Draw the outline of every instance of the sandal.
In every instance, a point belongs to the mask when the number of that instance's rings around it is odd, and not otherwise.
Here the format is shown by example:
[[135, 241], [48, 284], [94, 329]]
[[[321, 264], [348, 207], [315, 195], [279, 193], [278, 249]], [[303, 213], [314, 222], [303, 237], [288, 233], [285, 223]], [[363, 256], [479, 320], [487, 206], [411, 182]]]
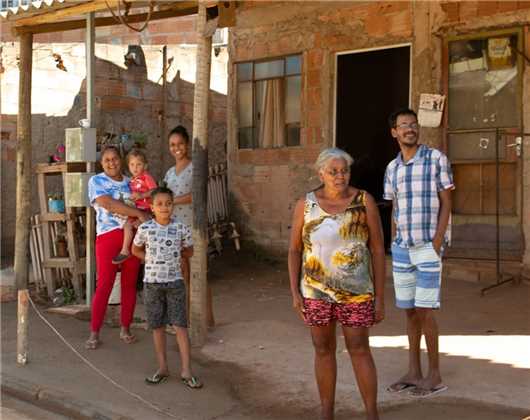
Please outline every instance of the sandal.
[[145, 380], [146, 383], [152, 385], [156, 385], [166, 381], [168, 379], [169, 375], [170, 374], [162, 374], [158, 372], [149, 377], [146, 377]]
[[121, 254], [121, 253], [112, 259], [112, 264], [113, 264], [117, 265], [122, 263], [127, 260], [130, 256], [130, 254]]
[[120, 340], [127, 344], [132, 344], [136, 342], [136, 336], [135, 336], [131, 334], [126, 334], [120, 333]]
[[417, 385], [409, 382], [399, 381], [387, 387], [387, 392], [392, 393], [401, 393], [405, 391], [411, 391], [411, 390], [416, 388]]
[[184, 377], [181, 377], [181, 379], [182, 383], [188, 387], [193, 389], [197, 389], [202, 388], [203, 384], [195, 377], [193, 376], [188, 378]]
[[98, 339], [88, 339], [85, 343], [85, 349], [92, 350], [94, 350], [98, 348], [101, 343], [102, 342]]

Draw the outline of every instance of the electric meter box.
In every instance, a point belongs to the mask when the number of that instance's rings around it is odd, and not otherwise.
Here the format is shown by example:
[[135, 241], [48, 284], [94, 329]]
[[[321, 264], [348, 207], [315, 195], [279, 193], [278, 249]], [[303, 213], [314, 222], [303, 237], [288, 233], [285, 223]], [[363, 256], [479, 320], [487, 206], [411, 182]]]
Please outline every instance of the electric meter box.
[[65, 129], [65, 158], [66, 162], [96, 162], [96, 128], [87, 128], [79, 127], [77, 128], [69, 128]]
[[65, 173], [64, 185], [65, 193], [65, 203], [67, 207], [86, 207], [90, 206], [88, 195], [88, 185], [89, 179], [96, 173]]

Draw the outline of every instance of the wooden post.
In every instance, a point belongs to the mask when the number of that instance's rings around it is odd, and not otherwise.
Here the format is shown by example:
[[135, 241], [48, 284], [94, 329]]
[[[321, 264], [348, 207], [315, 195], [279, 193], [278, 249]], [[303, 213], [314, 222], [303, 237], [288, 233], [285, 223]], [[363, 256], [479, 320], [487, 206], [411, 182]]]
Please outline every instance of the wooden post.
[[194, 93], [192, 158], [193, 166], [192, 198], [193, 202], [193, 225], [194, 255], [191, 262], [191, 307], [190, 311], [191, 325], [191, 338], [193, 345], [200, 346], [204, 344], [207, 334], [207, 254], [208, 242], [207, 201], [208, 157], [207, 153], [208, 139], [208, 107], [210, 76], [211, 50], [212, 41], [211, 34], [206, 34], [206, 7], [204, 2], [199, 2], [198, 17], [196, 21], [198, 36], [196, 63], [196, 77]]
[[[159, 123], [160, 125], [160, 161], [163, 165], [167, 154], [167, 87], [167, 77], [168, 67], [167, 50], [167, 46], [164, 44], [162, 52], [162, 98]], [[160, 178], [162, 178], [164, 174], [162, 171], [160, 174]]]
[[[94, 12], [87, 14], [86, 23], [86, 47], [85, 51], [86, 57], [86, 78], [87, 118], [90, 122], [90, 127], [96, 127], [95, 114], [95, 33], [94, 16]], [[93, 210], [90, 206], [86, 206], [86, 225], [85, 229], [86, 235], [86, 304], [90, 306], [92, 301], [92, 297], [95, 283], [95, 253], [94, 249], [95, 235], [95, 219]], [[86, 162], [86, 172], [95, 172], [95, 166], [94, 162]]]
[[27, 340], [28, 332], [28, 289], [22, 289], [18, 291], [17, 324], [17, 363], [23, 365], [27, 364], [28, 360], [28, 338]]
[[32, 52], [33, 35], [28, 33], [20, 36], [19, 67], [19, 91], [17, 125], [17, 158], [16, 181], [16, 220], [14, 266], [16, 287], [19, 290], [28, 288], [28, 254], [32, 197], [31, 190], [31, 161], [31, 126], [32, 122], [31, 109]]

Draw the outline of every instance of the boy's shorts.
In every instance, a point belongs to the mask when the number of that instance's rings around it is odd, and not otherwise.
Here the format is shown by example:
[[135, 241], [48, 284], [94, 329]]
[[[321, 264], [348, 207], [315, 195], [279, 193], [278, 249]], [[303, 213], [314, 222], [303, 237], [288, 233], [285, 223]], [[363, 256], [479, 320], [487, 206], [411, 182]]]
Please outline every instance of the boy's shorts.
[[311, 326], [327, 326], [333, 321], [337, 320], [344, 326], [357, 328], [366, 327], [370, 327], [374, 325], [375, 315], [374, 301], [372, 300], [360, 303], [343, 304], [320, 299], [303, 298], [303, 302], [304, 306], [303, 313], [305, 324]]
[[405, 248], [392, 244], [392, 256], [393, 276], [397, 307], [402, 309], [423, 308], [439, 309], [440, 305], [440, 292], [441, 284], [442, 262], [441, 258], [434, 249], [432, 243], [430, 242], [421, 245], [409, 248]]
[[150, 328], [154, 329], [162, 327], [168, 324], [179, 327], [187, 327], [186, 304], [186, 291], [184, 283], [181, 279], [173, 282], [161, 283], [145, 283], [144, 288], [144, 301], [146, 308], [147, 321]]

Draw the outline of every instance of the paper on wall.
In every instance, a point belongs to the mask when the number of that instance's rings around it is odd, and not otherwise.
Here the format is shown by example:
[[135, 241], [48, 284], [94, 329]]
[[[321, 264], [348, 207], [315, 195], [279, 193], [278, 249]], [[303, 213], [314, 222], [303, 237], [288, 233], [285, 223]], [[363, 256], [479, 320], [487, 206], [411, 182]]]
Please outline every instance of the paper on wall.
[[445, 101], [445, 95], [421, 93], [418, 114], [418, 121], [420, 126], [425, 127], [439, 127], [441, 123]]

